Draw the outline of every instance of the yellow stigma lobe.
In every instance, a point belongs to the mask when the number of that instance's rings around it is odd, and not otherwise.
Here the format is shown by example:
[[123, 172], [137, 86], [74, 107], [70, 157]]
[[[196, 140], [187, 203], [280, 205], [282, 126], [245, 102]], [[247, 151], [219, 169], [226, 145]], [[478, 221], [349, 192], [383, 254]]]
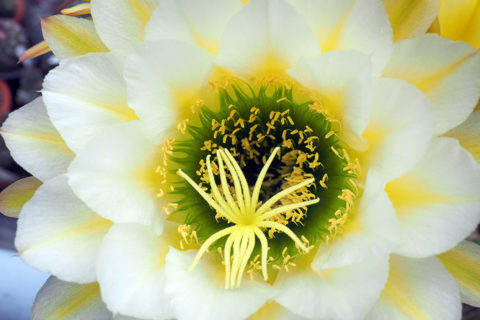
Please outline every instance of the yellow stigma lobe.
[[[205, 200], [219, 215], [225, 218], [233, 225], [215, 233], [206, 240], [201, 247], [188, 271], [192, 271], [203, 255], [214, 242], [228, 235], [224, 249], [225, 277], [225, 288], [239, 287], [241, 283], [245, 269], [255, 247], [256, 238], [258, 238], [261, 245], [261, 264], [264, 280], [268, 279], [267, 269], [268, 247], [268, 241], [264, 233], [264, 229], [272, 229], [284, 233], [292, 239], [298, 247], [305, 252], [309, 250], [301, 240], [286, 225], [273, 221], [272, 218], [290, 210], [311, 205], [319, 202], [319, 198], [278, 207], [272, 209], [271, 207], [280, 200], [299, 189], [314, 182], [313, 178], [304, 181], [281, 191], [260, 205], [259, 200], [260, 189], [269, 168], [280, 148], [276, 147], [261, 170], [251, 193], [250, 188], [244, 174], [239, 165], [227, 149], [218, 150], [217, 153], [219, 173], [223, 195], [217, 187], [211, 165], [210, 156], [207, 157], [207, 169], [213, 198], [208, 194], [186, 174], [180, 170], [176, 173], [184, 178]], [[230, 187], [227, 181], [224, 163], [232, 176], [235, 198], [230, 192]]]

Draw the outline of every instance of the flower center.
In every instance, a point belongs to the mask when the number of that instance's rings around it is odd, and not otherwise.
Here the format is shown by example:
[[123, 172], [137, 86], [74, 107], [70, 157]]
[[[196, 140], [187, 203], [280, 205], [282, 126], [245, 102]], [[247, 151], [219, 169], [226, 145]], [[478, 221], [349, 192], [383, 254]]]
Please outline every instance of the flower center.
[[174, 193], [182, 197], [178, 204], [178, 212], [183, 212], [182, 236], [197, 236], [202, 245], [193, 265], [194, 266], [209, 247], [215, 247], [222, 256], [227, 271], [226, 286], [232, 288], [240, 285], [244, 271], [251, 276], [260, 271], [266, 280], [268, 269], [283, 269], [287, 271], [294, 266], [294, 257], [321, 241], [327, 241], [340, 230], [346, 220], [357, 193], [358, 162], [352, 160], [337, 134], [340, 129], [335, 122], [318, 110], [318, 104], [308, 101], [297, 103], [293, 97], [300, 94], [285, 86], [275, 87], [271, 85], [263, 86], [256, 90], [247, 85], [245, 90], [239, 85], [233, 85], [219, 92], [220, 102], [218, 109], [211, 109], [204, 105], [199, 113], [199, 125], [183, 122], [183, 135], [167, 148], [172, 153], [171, 160], [179, 165], [178, 173], [183, 179], [175, 183]]

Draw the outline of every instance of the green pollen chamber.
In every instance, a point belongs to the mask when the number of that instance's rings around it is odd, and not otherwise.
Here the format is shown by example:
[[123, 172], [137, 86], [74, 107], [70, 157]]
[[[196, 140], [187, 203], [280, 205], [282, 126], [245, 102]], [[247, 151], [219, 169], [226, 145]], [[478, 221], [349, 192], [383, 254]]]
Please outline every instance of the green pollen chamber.
[[[279, 154], [272, 163], [262, 185], [259, 200], [264, 202], [276, 193], [310, 178], [316, 179], [314, 183], [299, 190], [278, 202], [278, 206], [319, 198], [319, 203], [284, 213], [272, 219], [285, 225], [310, 246], [327, 241], [339, 231], [348, 217], [349, 212], [357, 193], [356, 180], [358, 167], [356, 163], [351, 161], [345, 147], [338, 138], [335, 122], [328, 120], [325, 115], [312, 107], [313, 102], [308, 101], [300, 103], [294, 102], [294, 90], [284, 87], [264, 86], [256, 90], [248, 86], [246, 90], [237, 85], [233, 85], [219, 93], [219, 107], [214, 111], [205, 106], [199, 112], [199, 125], [188, 125], [186, 134], [174, 142], [174, 153], [171, 159], [184, 172], [199, 184], [207, 193], [211, 193], [205, 160], [211, 154], [213, 170], [219, 183], [216, 151], [220, 149], [227, 149], [239, 164], [246, 177], [249, 186], [253, 187], [261, 169], [274, 149], [280, 147]], [[219, 218], [212, 207], [184, 180], [179, 180], [175, 185], [175, 194], [181, 197], [177, 212], [184, 212], [185, 219], [183, 223], [192, 227], [201, 243], [215, 233], [232, 225], [225, 219]], [[285, 256], [294, 256], [300, 254], [294, 242], [284, 233], [268, 229], [263, 232], [269, 240], [269, 260], [273, 266], [285, 260]], [[224, 247], [226, 239], [220, 239], [211, 246], [216, 249]], [[252, 257], [258, 257], [258, 246], [256, 246]]]

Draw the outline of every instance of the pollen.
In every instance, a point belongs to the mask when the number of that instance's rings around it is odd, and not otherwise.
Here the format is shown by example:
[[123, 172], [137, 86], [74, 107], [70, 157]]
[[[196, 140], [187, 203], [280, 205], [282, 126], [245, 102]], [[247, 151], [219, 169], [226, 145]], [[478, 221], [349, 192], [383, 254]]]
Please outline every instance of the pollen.
[[[265, 282], [268, 278], [267, 264], [269, 246], [265, 232], [281, 232], [287, 235], [302, 252], [306, 253], [310, 249], [308, 240], [303, 236], [298, 237], [294, 232], [285, 225], [275, 220], [275, 218], [286, 212], [318, 203], [319, 198], [300, 201], [272, 208], [279, 201], [314, 182], [314, 178], [306, 179], [296, 184], [283, 189], [262, 203], [259, 200], [260, 191], [270, 166], [279, 152], [281, 147], [276, 147], [264, 164], [253, 187], [249, 186], [246, 178], [239, 164], [227, 149], [218, 149], [216, 153], [218, 162], [219, 175], [221, 184], [221, 191], [217, 186], [209, 154], [206, 160], [206, 164], [212, 195], [208, 194], [183, 171], [178, 170], [177, 174], [186, 180], [216, 212], [216, 216], [226, 219], [229, 226], [211, 235], [201, 246], [188, 272], [193, 270], [209, 247], [222, 238], [228, 236], [223, 251], [223, 257], [225, 268], [225, 287], [228, 289], [240, 286], [248, 264], [249, 268], [247, 272], [251, 277], [252, 270], [258, 267], [258, 257], [251, 259], [257, 237], [261, 246], [260, 265]], [[284, 249], [283, 256], [283, 268], [287, 271], [295, 265]], [[187, 237], [189, 229], [181, 229], [183, 240], [191, 240]], [[228, 170], [233, 181], [233, 186], [229, 184], [225, 166]]]

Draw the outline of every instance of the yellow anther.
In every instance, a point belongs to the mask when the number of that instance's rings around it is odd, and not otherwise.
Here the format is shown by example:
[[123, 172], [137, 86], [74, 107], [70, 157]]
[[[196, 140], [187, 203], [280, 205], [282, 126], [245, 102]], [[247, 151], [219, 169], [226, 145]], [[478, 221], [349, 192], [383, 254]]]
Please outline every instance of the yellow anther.
[[314, 158], [314, 160], [310, 162], [309, 163], [309, 168], [313, 169], [319, 166], [323, 166], [323, 164], [317, 160], [319, 159], [319, 154], [317, 153], [315, 153]]
[[331, 150], [335, 153], [335, 155], [341, 159], [344, 159], [340, 154], [335, 148], [334, 146], [331, 146]]
[[276, 129], [274, 125], [269, 122], [266, 123], [267, 129], [267, 135], [269, 135], [271, 130], [275, 130]]
[[288, 140], [284, 140], [282, 144], [282, 148], [283, 147], [287, 148], [292, 149], [294, 148], [293, 141], [292, 139], [286, 139]]
[[296, 163], [297, 164], [302, 168], [304, 163], [308, 161], [307, 156], [307, 154], [303, 153], [302, 151], [298, 156]]
[[294, 123], [293, 119], [289, 116], [287, 118], [290, 124], [290, 125], [294, 125]]
[[204, 106], [205, 104], [204, 100], [200, 99], [199, 99], [192, 105], [191, 106], [191, 110], [192, 114], [193, 114], [197, 113], [198, 109]]
[[155, 195], [159, 198], [163, 197], [165, 193], [163, 189], [159, 189], [159, 192]]
[[311, 136], [307, 138], [304, 142], [306, 144], [308, 144], [314, 141], [315, 140], [316, 140], [320, 139], [316, 136]]
[[254, 114], [250, 114], [248, 122], [251, 123], [255, 122], [258, 117]]
[[275, 102], [279, 103], [283, 101], [288, 100], [288, 98], [284, 97], [283, 97], [279, 99]]
[[335, 133], [335, 131], [331, 131], [329, 132], [325, 135], [325, 139], [327, 139], [334, 135]]
[[203, 151], [205, 150], [212, 151], [212, 146], [213, 148], [217, 147], [217, 144], [211, 142], [213, 141], [210, 140], [206, 140], [208, 141], [204, 141], [204, 146], [199, 149]]
[[232, 120], [236, 113], [237, 114], [238, 114], [237, 110], [233, 109], [230, 111], [230, 114], [227, 118], [227, 120]]
[[245, 128], [245, 119], [241, 118], [240, 118], [235, 122], [234, 126], [236, 127], [241, 126], [243, 128]]
[[322, 180], [319, 181], [319, 185], [320, 184], [322, 188], [327, 189], [326, 181], [328, 180], [328, 176], [326, 172], [323, 176]]
[[188, 121], [189, 123], [189, 119], [185, 119], [183, 120], [177, 124], [177, 129], [183, 134], [187, 133], [186, 132], [187, 126]]
[[219, 126], [219, 124], [217, 120], [213, 119], [212, 118], [211, 125], [211, 129], [214, 130]]
[[184, 224], [182, 224], [178, 226], [177, 231], [183, 239], [180, 241], [180, 245], [181, 249], [184, 249], [184, 244], [190, 244], [195, 240], [198, 244], [197, 232], [192, 229], [190, 225]]

